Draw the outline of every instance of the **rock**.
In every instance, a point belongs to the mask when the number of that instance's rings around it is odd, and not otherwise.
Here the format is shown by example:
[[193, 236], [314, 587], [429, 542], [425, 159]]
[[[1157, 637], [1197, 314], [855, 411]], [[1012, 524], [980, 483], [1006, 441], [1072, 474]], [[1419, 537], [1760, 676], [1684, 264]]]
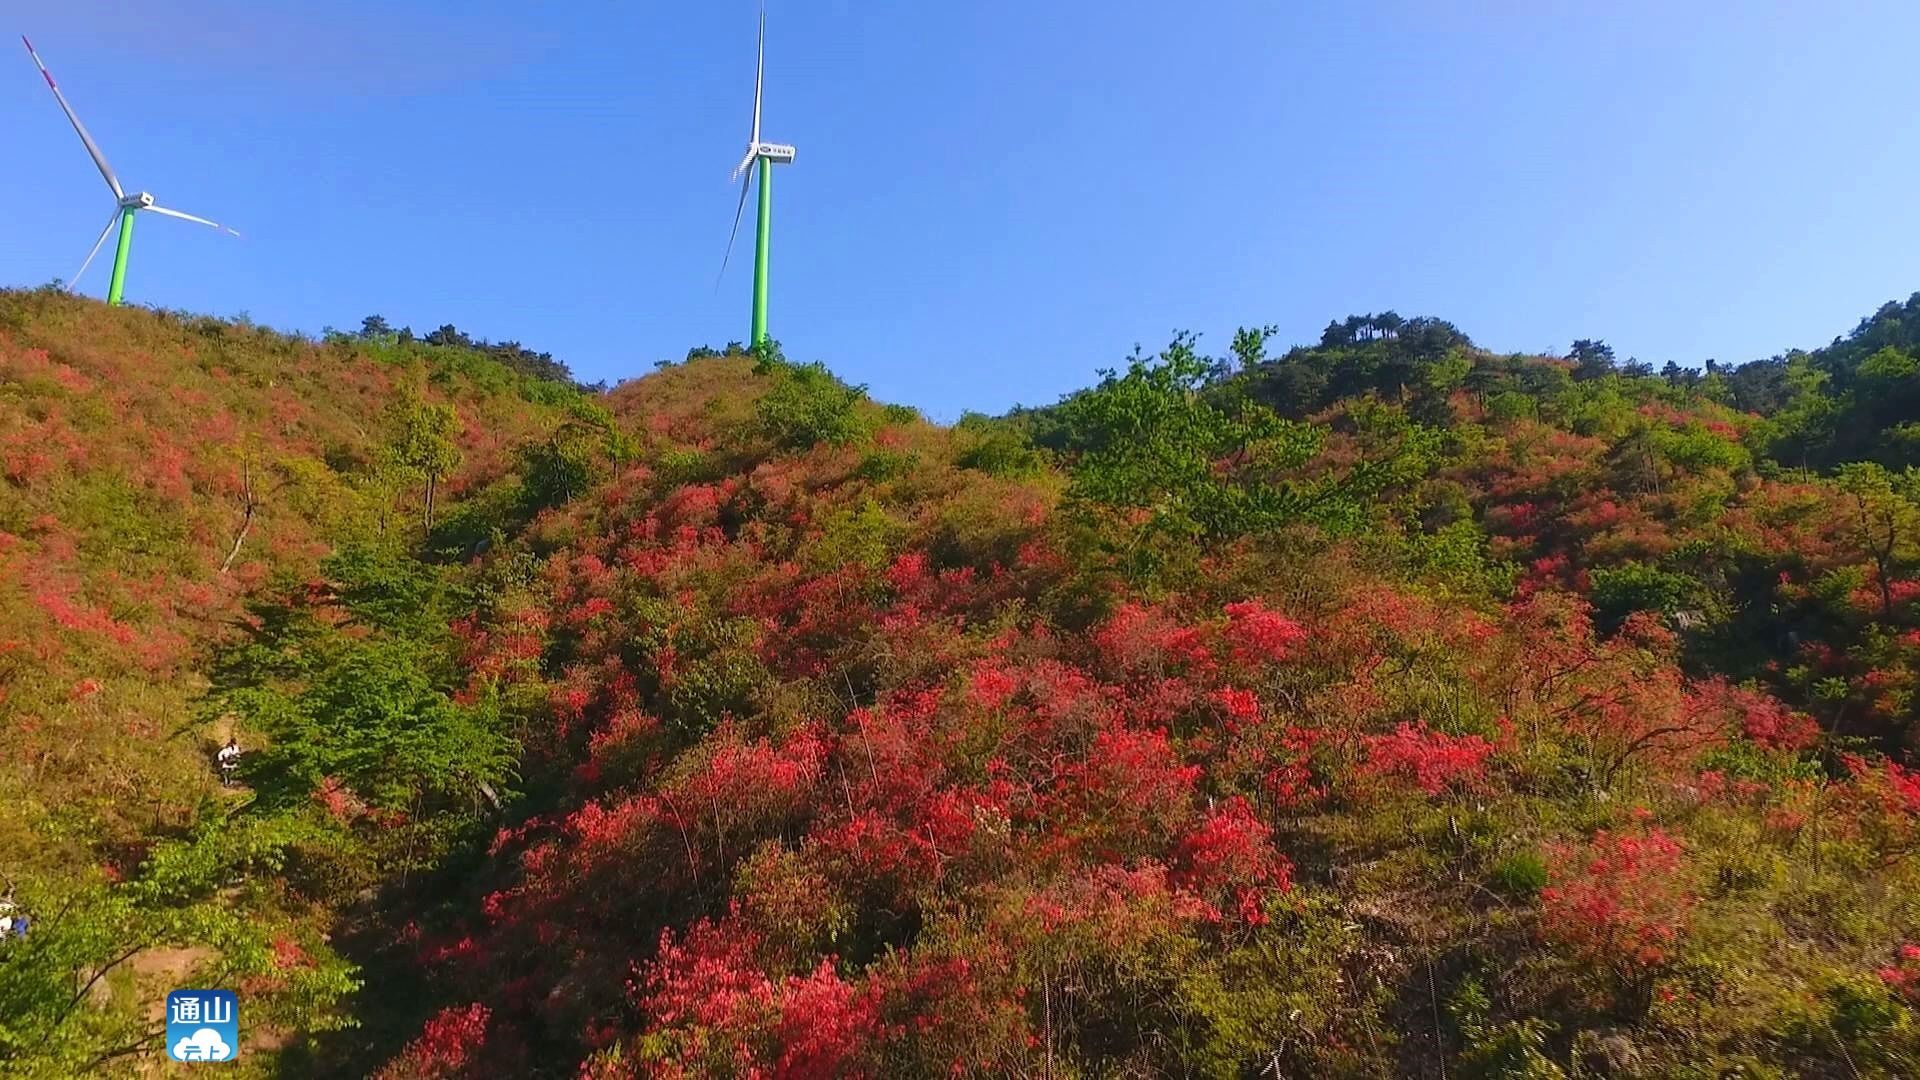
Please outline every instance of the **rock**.
[[1597, 1076], [1614, 1077], [1630, 1077], [1639, 1075], [1641, 1068], [1641, 1053], [1633, 1040], [1625, 1031], [1615, 1030], [1582, 1032], [1575, 1042], [1575, 1055], [1583, 1071]]

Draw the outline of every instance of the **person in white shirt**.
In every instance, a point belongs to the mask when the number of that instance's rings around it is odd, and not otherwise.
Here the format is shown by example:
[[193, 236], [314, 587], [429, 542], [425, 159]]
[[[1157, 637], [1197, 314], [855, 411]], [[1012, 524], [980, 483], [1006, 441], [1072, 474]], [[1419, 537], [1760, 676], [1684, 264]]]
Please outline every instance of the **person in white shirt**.
[[10, 937], [26, 937], [30, 920], [27, 914], [18, 904], [14, 898], [14, 887], [9, 883], [4, 892], [0, 894], [0, 941]]
[[233, 774], [236, 768], [241, 755], [236, 739], [230, 736], [226, 745], [219, 750], [216, 756], [223, 786], [230, 786]]

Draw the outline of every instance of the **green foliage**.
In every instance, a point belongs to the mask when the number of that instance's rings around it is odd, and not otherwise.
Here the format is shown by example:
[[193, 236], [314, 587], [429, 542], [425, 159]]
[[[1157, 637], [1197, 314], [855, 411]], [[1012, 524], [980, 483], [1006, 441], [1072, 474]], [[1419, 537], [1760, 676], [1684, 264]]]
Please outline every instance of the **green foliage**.
[[1488, 1080], [1558, 1080], [1566, 1075], [1547, 1055], [1547, 1040], [1554, 1028], [1537, 1017], [1501, 1023], [1492, 1019], [1492, 1001], [1482, 980], [1475, 974], [1463, 978], [1446, 1001], [1447, 1012], [1462, 1040], [1460, 1060], [1465, 1075]]
[[430, 640], [444, 629], [443, 586], [440, 576], [400, 549], [386, 545], [352, 543], [322, 562], [322, 569], [343, 604], [356, 620], [386, 631], [401, 633], [415, 640]]
[[1334, 490], [1308, 492], [1277, 478], [1306, 464], [1324, 443], [1323, 430], [1283, 420], [1239, 393], [1203, 394], [1214, 367], [1194, 350], [1194, 339], [1183, 333], [1155, 360], [1134, 356], [1125, 375], [1108, 371], [1098, 387], [1065, 400], [1059, 410], [1073, 458], [1071, 496], [1099, 506], [1147, 513], [1153, 530], [1191, 539], [1219, 540], [1319, 515], [1330, 519], [1340, 508]]
[[1231, 350], [1242, 371], [1252, 370], [1266, 361], [1266, 345], [1279, 331], [1278, 327], [1270, 326], [1237, 329], [1234, 335], [1231, 346]]
[[677, 674], [667, 695], [665, 720], [682, 736], [692, 738], [708, 733], [726, 717], [747, 715], [772, 680], [764, 662], [750, 648], [757, 631], [751, 619], [709, 619], [694, 626], [676, 646], [684, 645], [693, 656]]
[[505, 733], [496, 703], [457, 706], [431, 684], [416, 648], [389, 642], [356, 642], [342, 647], [325, 672], [308, 685], [292, 692], [261, 689], [235, 692], [226, 700], [272, 741], [247, 764], [245, 775], [267, 807], [286, 807], [308, 799], [330, 777], [378, 807], [407, 808], [428, 797], [446, 799], [472, 796], [480, 783], [498, 785], [511, 774], [513, 744]]
[[864, 480], [878, 484], [900, 479], [911, 474], [918, 459], [917, 455], [911, 452], [883, 449], [873, 449], [864, 454], [855, 474]]
[[1484, 596], [1503, 597], [1511, 593], [1519, 576], [1520, 568], [1511, 561], [1492, 559], [1489, 555], [1485, 536], [1471, 519], [1461, 519], [1429, 533], [1416, 533], [1407, 540], [1416, 571], [1452, 588]]
[[527, 512], [536, 512], [563, 505], [584, 493], [615, 466], [635, 457], [632, 440], [619, 431], [610, 412], [597, 402], [581, 399], [571, 404], [567, 418], [555, 427], [549, 438], [521, 447], [521, 483]]
[[818, 362], [800, 365], [763, 360], [757, 370], [763, 370], [773, 381], [771, 388], [762, 396], [755, 409], [763, 429], [776, 445], [784, 449], [806, 449], [818, 444], [841, 445], [862, 441], [871, 432], [867, 415], [858, 407], [866, 400], [865, 388], [845, 385]]
[[[132, 978], [138, 960], [158, 950], [177, 950], [192, 966], [176, 973], [177, 985], [231, 985], [279, 973], [273, 940], [292, 931], [272, 915], [270, 882], [284, 869], [295, 846], [325, 841], [322, 833], [293, 818], [243, 816], [201, 822], [189, 836], [158, 842], [133, 878], [117, 889], [90, 883], [21, 896], [37, 916], [29, 938], [0, 941], [0, 1070], [8, 1075], [53, 1077], [89, 1074], [156, 1048], [160, 1033], [148, 1024], [153, 990]], [[350, 1025], [339, 1006], [359, 986], [349, 966], [316, 942], [306, 965], [269, 991], [250, 995], [247, 1007], [254, 1031], [280, 1023], [318, 1034]]]
[[955, 426], [956, 443], [959, 448], [954, 461], [958, 466], [1002, 477], [1025, 477], [1037, 475], [1045, 468], [1046, 458], [1014, 424], [968, 413]]
[[423, 525], [427, 533], [433, 530], [436, 494], [439, 483], [459, 466], [463, 455], [457, 441], [462, 426], [452, 406], [403, 397], [388, 409], [391, 434], [386, 450], [386, 461], [399, 475], [424, 481]]
[[1597, 612], [1611, 624], [1616, 624], [1632, 613], [1642, 611], [1673, 615], [1703, 602], [1701, 583], [1691, 576], [1664, 570], [1649, 564], [1631, 561], [1614, 568], [1599, 568], [1592, 571], [1592, 598]]
[[1539, 853], [1531, 850], [1522, 850], [1508, 856], [1494, 866], [1491, 877], [1495, 886], [1508, 895], [1519, 898], [1530, 898], [1536, 896], [1548, 884], [1548, 868]]
[[1869, 383], [1896, 383], [1920, 374], [1920, 361], [1891, 347], [1882, 349], [1863, 360], [1857, 370], [1857, 377]]
[[907, 527], [874, 500], [867, 500], [856, 509], [836, 511], [822, 523], [822, 535], [812, 550], [815, 564], [823, 569], [832, 569], [844, 566], [861, 566], [874, 570], [884, 567], [892, 558], [906, 538]]

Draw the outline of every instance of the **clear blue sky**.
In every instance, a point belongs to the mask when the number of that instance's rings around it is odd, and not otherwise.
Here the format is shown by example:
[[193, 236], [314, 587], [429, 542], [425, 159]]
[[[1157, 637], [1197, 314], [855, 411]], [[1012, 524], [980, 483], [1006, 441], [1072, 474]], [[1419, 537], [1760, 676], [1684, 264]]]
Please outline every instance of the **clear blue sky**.
[[[795, 359], [824, 359], [844, 376], [941, 417], [1053, 400], [1142, 342], [1152, 348], [1183, 327], [1220, 353], [1237, 324], [1278, 323], [1283, 341], [1312, 341], [1329, 319], [1372, 309], [1445, 316], [1493, 349], [1563, 351], [1574, 337], [1599, 337], [1651, 363], [1744, 360], [1826, 341], [1882, 302], [1920, 289], [1920, 88], [1911, 75], [1920, 8], [1909, 1], [1528, 3], [1514, 0], [1268, 2], [772, 0], [766, 137], [799, 145], [798, 164], [776, 173], [773, 331]], [[127, 185], [243, 230], [243, 241], [161, 218], [143, 217], [134, 248], [128, 299], [315, 331], [375, 312], [423, 331], [441, 323], [555, 352], [586, 380], [635, 376], [695, 345], [746, 337], [750, 258], [713, 287], [736, 196], [726, 177], [744, 149], [751, 94], [754, 0], [533, 5], [516, 0], [156, 0], [142, 3], [5, 4], [40, 50]], [[72, 274], [112, 202], [18, 44], [0, 66], [7, 167], [0, 171], [0, 282], [32, 285]], [[84, 291], [103, 292], [106, 266], [95, 264]]]

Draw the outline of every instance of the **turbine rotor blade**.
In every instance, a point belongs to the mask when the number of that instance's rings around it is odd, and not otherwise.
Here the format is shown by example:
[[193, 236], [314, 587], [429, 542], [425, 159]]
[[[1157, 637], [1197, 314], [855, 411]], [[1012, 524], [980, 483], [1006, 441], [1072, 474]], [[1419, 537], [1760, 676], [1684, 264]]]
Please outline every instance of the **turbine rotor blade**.
[[736, 182], [740, 179], [741, 175], [751, 169], [755, 159], [758, 155], [758, 145], [750, 146], [747, 153], [733, 171], [732, 180]]
[[125, 193], [102, 152], [65, 98], [51, 74], [32, 46], [30, 41], [23, 35], [22, 39], [29, 53], [66, 116], [77, 133], [101, 174], [117, 199], [124, 200]]
[[764, 66], [766, 27], [766, 0], [762, 0], [760, 14], [758, 54], [756, 68], [756, 81], [753, 120], [750, 145], [756, 151], [761, 139], [762, 94], [764, 79]]
[[82, 265], [67, 285], [69, 292], [77, 292], [79, 281], [99, 252], [108, 236], [113, 231], [123, 212], [120, 208], [117, 208], [109, 219]]
[[144, 207], [147, 211], [219, 229], [237, 237], [241, 235], [238, 231], [207, 219], [156, 205]]
[[737, 236], [747, 200], [752, 189], [753, 173], [750, 164], [747, 171], [731, 232], [722, 266], [716, 280], [716, 292], [719, 287], [730, 261], [731, 252], [737, 240]]

